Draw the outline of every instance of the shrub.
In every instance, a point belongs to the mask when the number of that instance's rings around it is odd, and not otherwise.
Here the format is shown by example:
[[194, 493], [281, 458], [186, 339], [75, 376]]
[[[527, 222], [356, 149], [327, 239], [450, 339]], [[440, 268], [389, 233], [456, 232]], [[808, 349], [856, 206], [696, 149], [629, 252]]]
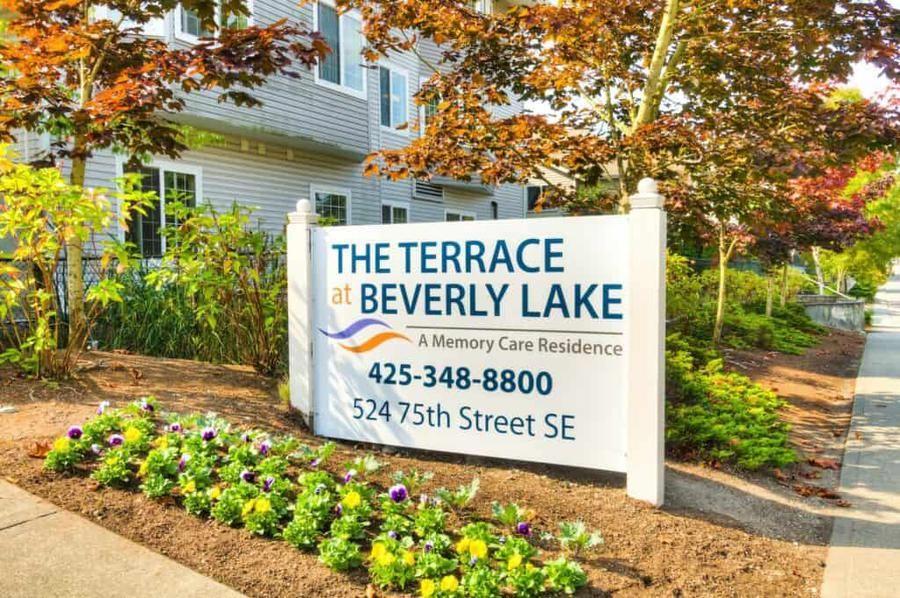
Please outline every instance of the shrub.
[[0, 262], [0, 330], [5, 338], [6, 349], [0, 355], [0, 363], [12, 363], [33, 376], [60, 378], [70, 375], [98, 316], [111, 304], [121, 301], [121, 284], [113, 274], [115, 270], [124, 271], [130, 264], [125, 246], [111, 240], [93, 244], [89, 252], [99, 257], [100, 266], [92, 285], [85, 294], [85, 324], [77, 328], [68, 326], [56, 287], [62, 273], [66, 245], [77, 240], [84, 246], [97, 239], [95, 232], [107, 229], [117, 221], [110, 195], [118, 201], [119, 226], [126, 226], [132, 212], [141, 211], [149, 196], [136, 190], [136, 178], [128, 177], [119, 181], [122, 191], [109, 194], [104, 190], [85, 190], [64, 182], [61, 171], [54, 168], [35, 169], [21, 164], [3, 166], [4, 147], [0, 146], [0, 193], [4, 207], [0, 212], [0, 236], [15, 239], [16, 243], [8, 261]]
[[704, 459], [734, 463], [740, 467], [750, 470], [766, 467], [781, 467], [796, 460], [796, 455], [788, 445], [788, 425], [779, 419], [779, 411], [785, 404], [776, 394], [759, 386], [742, 374], [723, 372], [721, 360], [715, 359], [700, 367], [695, 366], [695, 359], [685, 347], [686, 341], [678, 336], [669, 336], [666, 354], [666, 373], [669, 390], [666, 414], [667, 423], [666, 436], [669, 449], [680, 455], [694, 455]]
[[[536, 596], [552, 593], [573, 593], [588, 582], [579, 565], [564, 558], [541, 564], [539, 549], [532, 543], [531, 512], [516, 505], [495, 505], [494, 518], [513, 532], [500, 536], [493, 524], [457, 511], [451, 514], [439, 498], [422, 494], [419, 500], [412, 500], [413, 491], [423, 491], [432, 476], [424, 471], [395, 472], [391, 486], [382, 490], [361, 478], [381, 466], [370, 456], [353, 459], [348, 472], [338, 478], [321, 467], [335, 449], [330, 443], [317, 448], [304, 447], [290, 436], [274, 439], [260, 431], [237, 431], [215, 416], [160, 414], [152, 397], [118, 410], [100, 409], [98, 416], [58, 438], [44, 463], [47, 470], [62, 471], [86, 467], [100, 484], [139, 488], [150, 498], [172, 497], [193, 515], [210, 517], [226, 525], [246, 528], [250, 533], [282, 539], [301, 550], [317, 550], [320, 561], [336, 571], [347, 571], [365, 565], [373, 583], [388, 590], [401, 591], [417, 587], [421, 595], [438, 597], [515, 595]], [[583, 525], [573, 523], [559, 538], [573, 554], [598, 543], [599, 534], [589, 534]], [[475, 481], [453, 494], [458, 507], [470, 504], [479, 485]], [[92, 441], [103, 439], [98, 451]]]

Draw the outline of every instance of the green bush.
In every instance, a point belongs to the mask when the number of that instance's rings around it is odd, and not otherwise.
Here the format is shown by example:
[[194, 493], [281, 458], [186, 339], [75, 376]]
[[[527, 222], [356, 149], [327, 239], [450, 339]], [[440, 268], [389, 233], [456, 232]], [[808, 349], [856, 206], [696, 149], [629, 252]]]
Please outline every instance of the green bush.
[[742, 468], [752, 470], [764, 467], [782, 467], [796, 460], [796, 455], [788, 444], [788, 425], [779, 419], [779, 411], [785, 404], [774, 392], [764, 389], [742, 374], [725, 372], [719, 359], [711, 360], [698, 367], [690, 342], [677, 335], [672, 335], [667, 339], [666, 372], [668, 390], [666, 436], [669, 449], [677, 454], [698, 457], [702, 459], [733, 463]]

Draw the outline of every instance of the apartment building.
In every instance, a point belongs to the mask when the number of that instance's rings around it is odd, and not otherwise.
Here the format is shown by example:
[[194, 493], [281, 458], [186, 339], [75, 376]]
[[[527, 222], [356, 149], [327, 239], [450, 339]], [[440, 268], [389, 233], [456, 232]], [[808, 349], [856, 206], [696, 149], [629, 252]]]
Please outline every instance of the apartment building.
[[[300, 78], [274, 77], [254, 95], [263, 102], [262, 108], [241, 108], [217, 102], [215, 93], [189, 94], [186, 111], [172, 117], [180, 122], [214, 134], [214, 141], [184, 154], [179, 160], [155, 159], [142, 169], [145, 185], [159, 192], [160, 204], [136, 221], [127, 235], [148, 258], [165, 251], [165, 238], [159, 233], [166, 220], [166, 197], [176, 192], [196, 204], [206, 202], [221, 210], [235, 202], [254, 207], [261, 228], [280, 233], [298, 198], [311, 198], [319, 214], [331, 224], [348, 225], [525, 217], [525, 188], [516, 185], [490, 186], [438, 177], [428, 182], [408, 180], [394, 182], [363, 175], [363, 159], [373, 150], [402, 147], [421, 131], [401, 125], [426, 117], [412, 99], [422, 81], [431, 74], [413, 53], [405, 53], [370, 64], [363, 63], [360, 15], [337, 13], [332, 0], [321, 0], [298, 7], [297, 0], [251, 0], [249, 22], [265, 25], [286, 17], [322, 34], [334, 51], [311, 71], [302, 70]], [[176, 44], [194, 44], [204, 34], [195, 15], [180, 8], [145, 25], [143, 33]], [[124, 158], [105, 151], [92, 157], [88, 163], [86, 185], [110, 188], [123, 172]], [[37, 154], [48, 139], [31, 136], [20, 138], [17, 150], [27, 158]], [[424, 41], [419, 50], [425, 57], [438, 58], [438, 49]], [[479, 0], [473, 4], [477, 10], [491, 11], [491, 0]], [[523, 109], [519, 104], [498, 109], [511, 112]], [[126, 239], [126, 232], [115, 230], [111, 233]]]

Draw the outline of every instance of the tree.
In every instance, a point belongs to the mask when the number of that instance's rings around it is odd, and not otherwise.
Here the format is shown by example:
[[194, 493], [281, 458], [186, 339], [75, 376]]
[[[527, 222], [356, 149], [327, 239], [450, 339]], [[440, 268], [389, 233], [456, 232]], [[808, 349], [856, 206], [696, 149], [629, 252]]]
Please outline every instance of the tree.
[[[342, 7], [361, 10], [371, 57], [403, 50], [418, 52], [420, 39], [429, 38], [443, 48], [437, 60], [421, 57], [435, 72], [418, 96], [418, 102], [436, 106], [423, 135], [401, 150], [383, 150], [370, 157], [368, 172], [394, 178], [445, 175], [465, 180], [477, 177], [485, 184], [521, 182], [540, 175], [540, 166], [562, 167], [587, 185], [610, 179], [611, 163], [618, 174], [616, 196], [602, 199], [624, 208], [639, 179], [650, 175], [664, 182], [673, 236], [711, 241], [717, 246], [722, 279], [715, 338], [720, 334], [724, 307], [724, 268], [763, 214], [768, 222], [787, 209], [787, 183], [794, 176], [813, 173], [847, 159], [832, 141], [849, 139], [841, 125], [846, 116], [853, 123], [868, 115], [864, 145], [895, 138], [897, 125], [890, 108], [830, 101], [830, 83], [847, 79], [855, 62], [866, 58], [893, 79], [900, 75], [899, 11], [882, 0], [866, 3], [843, 0], [817, 2], [750, 0], [597, 2], [585, 0], [517, 6], [502, 14], [482, 15], [460, 0], [337, 0]], [[492, 108], [509, 104], [513, 98], [547, 103], [553, 115], [523, 113], [508, 116]], [[549, 183], [548, 200], [566, 204], [572, 194]]]
[[[0, 42], [0, 141], [14, 139], [17, 131], [48, 132], [56, 136], [48, 158], [68, 160], [70, 184], [83, 187], [87, 159], [98, 150], [115, 147], [135, 160], [154, 154], [176, 158], [187, 148], [179, 127], [165, 117], [185, 110], [185, 95], [201, 91], [217, 92], [219, 99], [247, 107], [260, 104], [250, 93], [274, 74], [298, 76], [292, 65], [310, 66], [328, 50], [322, 38], [284, 20], [265, 26], [239, 27], [240, 19], [224, 18], [217, 22], [217, 15], [236, 16], [248, 14], [243, 0], [0, 0], [0, 6], [12, 15], [8, 23], [8, 38]], [[165, 41], [140, 35], [142, 26], [179, 6], [194, 13], [209, 36], [188, 47], [169, 47]], [[66, 244], [69, 324], [76, 330], [85, 327], [82, 262], [83, 240], [73, 235]]]

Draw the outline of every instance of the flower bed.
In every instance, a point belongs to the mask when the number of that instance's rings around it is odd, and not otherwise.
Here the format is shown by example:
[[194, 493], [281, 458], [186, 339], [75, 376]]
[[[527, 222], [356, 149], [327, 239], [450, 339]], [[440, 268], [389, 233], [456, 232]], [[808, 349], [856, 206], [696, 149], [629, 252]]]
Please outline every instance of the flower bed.
[[[493, 503], [491, 520], [476, 520], [468, 510], [478, 491], [478, 479], [453, 491], [438, 489], [424, 494], [431, 475], [415, 471], [394, 473], [392, 486], [383, 489], [366, 479], [381, 466], [371, 455], [359, 457], [336, 474], [323, 467], [335, 449], [333, 443], [310, 449], [290, 436], [275, 437], [260, 430], [237, 430], [215, 415], [181, 415], [160, 413], [153, 398], [147, 398], [116, 411], [102, 404], [95, 417], [56, 440], [45, 458], [45, 469], [59, 471], [89, 470], [91, 477], [101, 484], [140, 489], [151, 499], [174, 497], [190, 514], [211, 518], [230, 526], [244, 526], [251, 534], [282, 539], [301, 550], [316, 551], [324, 564], [340, 572], [365, 566], [373, 583], [388, 589], [417, 589], [423, 597], [570, 594], [586, 584], [588, 578], [573, 557], [600, 544], [602, 539], [579, 522], [562, 523], [558, 536], [533, 530], [528, 512], [517, 505]], [[540, 547], [560, 548], [565, 555], [542, 561]]]

